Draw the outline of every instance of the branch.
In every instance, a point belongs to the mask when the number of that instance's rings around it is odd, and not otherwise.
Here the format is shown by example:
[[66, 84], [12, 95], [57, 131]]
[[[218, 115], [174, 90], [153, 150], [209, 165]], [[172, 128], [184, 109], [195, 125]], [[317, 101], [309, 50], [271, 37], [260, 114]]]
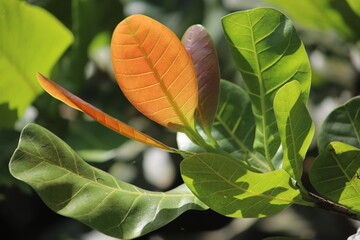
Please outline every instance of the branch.
[[311, 192], [308, 192], [310, 196], [314, 199], [315, 199], [315, 206], [319, 208], [324, 209], [337, 214], [348, 217], [355, 220], [360, 220], [360, 216], [358, 216], [358, 214], [352, 211], [344, 206], [340, 205], [322, 197]]

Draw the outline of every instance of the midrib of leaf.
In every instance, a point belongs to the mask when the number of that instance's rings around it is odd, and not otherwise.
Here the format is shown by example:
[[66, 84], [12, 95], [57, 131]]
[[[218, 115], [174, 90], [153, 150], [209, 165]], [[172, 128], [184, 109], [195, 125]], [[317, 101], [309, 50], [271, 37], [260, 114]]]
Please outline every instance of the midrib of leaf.
[[352, 178], [348, 175], [346, 171], [342, 166], [340, 163], [340, 162], [333, 150], [332, 149], [331, 154], [335, 161], [337, 165], [348, 181], [358, 194], [359, 196], [360, 194], [360, 190], [356, 184], [355, 185], [353, 180], [352, 182]]
[[[357, 130], [354, 122], [352, 118], [351, 117], [346, 105], [344, 105], [344, 108], [347, 115], [350, 121], [351, 125], [354, 130], [355, 134], [359, 144], [360, 144], [360, 137]], [[355, 120], [356, 118], [356, 117], [358, 114], [360, 110], [358, 109], [357, 114], [356, 112]]]
[[[228, 179], [222, 176], [219, 172], [214, 169], [200, 158], [198, 157], [196, 158], [199, 160], [207, 167], [217, 176], [223, 180], [234, 188], [239, 190], [250, 194], [268, 199], [278, 200], [290, 203], [300, 204], [304, 204], [303, 203], [302, 201], [301, 203], [296, 201], [283, 198], [275, 197], [276, 196], [267, 195], [260, 193], [255, 192], [241, 187], [228, 180]], [[235, 171], [237, 171], [236, 169]]]
[[129, 24], [128, 20], [125, 20], [132, 35], [140, 49], [143, 55], [155, 76], [155, 77], [159, 84], [163, 92], [166, 96], [171, 105], [184, 125], [186, 129], [192, 132], [192, 127], [185, 117], [177, 104], [172, 96], [167, 90], [167, 89], [162, 80], [160, 75], [159, 74], [156, 70], [149, 57], [136, 35], [136, 32], [132, 29], [131, 24]]
[[253, 26], [254, 26], [251, 20], [249, 13], [247, 11], [247, 14], [248, 20], [251, 26], [249, 29], [250, 29], [251, 33], [252, 46], [254, 50], [254, 58], [256, 63], [257, 77], [259, 81], [260, 97], [261, 108], [262, 116], [261, 118], [263, 131], [263, 141], [265, 154], [265, 158], [271, 170], [275, 170], [270, 158], [269, 153], [267, 140], [268, 136], [268, 132], [266, 126], [267, 120], [267, 116], [265, 108], [265, 91], [263, 83], [262, 73], [260, 69], [261, 69], [259, 61], [258, 56], [257, 50], [255, 42], [253, 30]]
[[[294, 126], [293, 122], [293, 118], [291, 114], [290, 115], [289, 106], [289, 101], [287, 101], [286, 104], [287, 108], [287, 112], [289, 112], [290, 124], [290, 132], [292, 143], [292, 148], [293, 154], [295, 157], [295, 159], [291, 160], [295, 162], [295, 168], [294, 173], [295, 177], [296, 178], [301, 176], [297, 176], [297, 171], [295, 174], [295, 170], [298, 170], [299, 168], [298, 162], [297, 159], [298, 154], [297, 156], [296, 151], [297, 153], [295, 145], [296, 143], [294, 136], [294, 131], [293, 126]], [[287, 99], [289, 99], [288, 92], [287, 93]], [[302, 179], [295, 179], [300, 181]], [[289, 161], [291, 161], [290, 158]]]
[[23, 70], [16, 64], [15, 63], [11, 57], [11, 55], [5, 50], [9, 49], [5, 47], [3, 49], [3, 53], [6, 59], [7, 59], [11, 66], [15, 68], [17, 73], [20, 75], [24, 83], [25, 82], [27, 84], [35, 96], [37, 94], [36, 87], [36, 85], [31, 83], [33, 82], [29, 80], [29, 77], [27, 77]]
[[227, 125], [221, 118], [220, 116], [216, 116], [216, 118], [219, 122], [221, 124], [231, 137], [238, 145], [243, 151], [248, 153], [249, 156], [259, 164], [263, 166], [265, 168], [270, 170], [268, 165], [266, 164], [262, 161], [251, 151], [249, 149], [236, 135], [234, 135], [230, 128]]
[[[36, 155], [21, 148], [19, 148], [19, 151], [21, 151], [25, 153], [41, 160], [41, 161], [54, 166], [63, 170], [69, 174], [71, 174], [88, 182], [87, 184], [92, 184], [115, 191], [134, 195], [148, 196], [155, 197], [163, 197], [165, 193], [160, 193], [156, 194], [156, 193], [143, 192], [139, 192], [138, 189], [133, 186], [136, 191], [136, 192], [129, 191], [127, 190], [121, 189], [116, 180], [113, 176], [111, 176], [116, 184], [120, 188], [117, 188], [111, 187], [107, 185], [101, 184], [97, 181], [92, 180], [84, 177], [78, 173], [76, 173], [62, 166], [57, 165], [45, 158], [41, 156]], [[176, 197], [193, 196], [192, 194], [166, 194], [165, 197]], [[72, 155], [74, 162], [76, 162], [76, 159], [71, 149], [66, 145], [65, 145], [68, 150]], [[47, 135], [47, 137], [52, 144], [54, 146], [55, 146], [51, 139]], [[94, 170], [92, 166], [86, 166], [91, 168], [94, 173], [95, 174]], [[38, 149], [39, 148], [35, 147], [37, 151], [40, 155], [41, 154]], [[34, 145], [32, 146], [36, 146], [36, 143], [35, 145], [31, 139], [30, 142]], [[56, 152], [58, 152], [56, 146], [55, 148]], [[96, 179], [96, 175], [94, 175], [94, 179]], [[43, 133], [46, 135], [45, 131]], [[37, 165], [35, 167], [39, 165], [37, 163]]]

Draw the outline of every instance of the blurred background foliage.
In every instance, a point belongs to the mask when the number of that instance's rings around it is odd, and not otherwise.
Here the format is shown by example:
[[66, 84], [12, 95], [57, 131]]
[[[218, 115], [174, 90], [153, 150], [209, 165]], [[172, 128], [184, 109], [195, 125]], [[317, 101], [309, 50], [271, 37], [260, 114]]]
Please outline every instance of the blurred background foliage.
[[[220, 62], [222, 78], [235, 82], [242, 85], [241, 75], [237, 72], [224, 38], [220, 18], [231, 12], [265, 6], [270, 6], [280, 9], [292, 19], [307, 50], [313, 69], [313, 82], [309, 107], [317, 129], [329, 112], [360, 92], [360, 2], [356, 0], [195, 0], [45, 0], [0, 0], [0, 217], [1, 227], [10, 239], [110, 239], [77, 222], [51, 212], [28, 186], [11, 177], [7, 165], [17, 144], [20, 131], [26, 123], [35, 122], [47, 128], [63, 139], [85, 159], [94, 165], [109, 172], [120, 179], [150, 190], [167, 190], [181, 183], [178, 167], [182, 157], [164, 152], [127, 139], [94, 122], [86, 116], [68, 107], [46, 94], [42, 94], [34, 74], [39, 71], [105, 112], [172, 146], [176, 146], [175, 133], [169, 131], [145, 118], [132, 107], [121, 93], [114, 79], [110, 58], [110, 42], [113, 29], [124, 17], [138, 13], [148, 15], [172, 29], [180, 37], [191, 24], [203, 24], [209, 31], [216, 45]], [[154, 240], [181, 239], [210, 239], [222, 240], [260, 239], [274, 235], [293, 236], [315, 239], [345, 239], [356, 232], [359, 223], [320, 210], [294, 206], [276, 216], [263, 219], [232, 219], [221, 216], [211, 211], [186, 213], [169, 225], [141, 238]], [[305, 170], [317, 154], [316, 137], [305, 162]]]

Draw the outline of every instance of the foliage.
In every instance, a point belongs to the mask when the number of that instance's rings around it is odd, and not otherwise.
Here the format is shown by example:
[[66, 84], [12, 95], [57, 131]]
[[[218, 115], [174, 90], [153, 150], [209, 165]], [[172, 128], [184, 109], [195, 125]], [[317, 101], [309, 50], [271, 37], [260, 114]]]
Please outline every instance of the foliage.
[[43, 200], [53, 210], [60, 214], [74, 218], [109, 235], [122, 237], [127, 239], [137, 237], [162, 226], [176, 217], [183, 212], [189, 209], [201, 209], [205, 207], [185, 186], [181, 186], [168, 192], [154, 192], [146, 191], [133, 185], [122, 182], [116, 179], [111, 175], [87, 164], [67, 145], [51, 133], [38, 125], [30, 124], [24, 129], [20, 138], [20, 146], [13, 157], [11, 164], [11, 173], [18, 178], [26, 182], [36, 189]]
[[307, 0], [301, 2], [293, 1], [271, 0], [264, 0], [274, 4], [286, 10], [287, 13], [302, 24], [310, 28], [323, 31], [329, 31], [333, 30], [342, 37], [349, 40], [356, 41], [360, 36], [359, 30], [357, 26], [360, 19], [360, 6], [358, 2], [353, 0], [341, 1], [323, 0], [319, 0], [315, 2]]
[[[44, 75], [38, 74], [39, 83], [51, 95], [75, 109], [83, 112], [109, 128], [133, 140], [174, 153], [180, 154], [183, 158], [180, 169], [184, 184], [167, 191], [149, 191], [117, 179], [111, 175], [84, 162], [76, 152], [98, 153], [97, 149], [78, 151], [77, 143], [94, 139], [98, 142], [109, 142], [108, 136], [96, 130], [87, 130], [81, 115], [67, 108], [63, 113], [73, 122], [82, 125], [79, 136], [67, 134], [67, 123], [48, 110], [47, 97], [43, 96], [35, 103], [40, 110], [39, 124], [55, 130], [57, 134], [75, 146], [75, 151], [48, 130], [35, 124], [29, 124], [22, 131], [19, 144], [10, 162], [10, 171], [13, 176], [29, 184], [52, 210], [62, 215], [74, 218], [109, 235], [122, 238], [135, 238], [164, 226], [187, 210], [201, 210], [209, 208], [223, 215], [238, 218], [260, 218], [275, 215], [294, 204], [323, 208], [358, 220], [360, 212], [358, 206], [358, 177], [359, 111], [358, 98], [354, 98], [331, 113], [325, 121], [318, 136], [319, 153], [310, 169], [309, 176], [316, 193], [311, 192], [305, 181], [307, 170], [303, 165], [315, 132], [314, 124], [307, 108], [312, 72], [304, 46], [290, 20], [277, 10], [270, 8], [262, 8], [232, 13], [222, 18], [222, 26], [236, 66], [241, 74], [242, 86], [220, 79], [219, 67], [224, 52], [217, 54], [209, 33], [200, 25], [191, 26], [180, 41], [172, 31], [155, 20], [140, 14], [129, 16], [116, 27], [111, 43], [112, 60], [116, 79], [125, 96], [140, 112], [157, 123], [177, 133], [178, 149], [162, 135], [165, 131], [157, 127], [145, 129], [134, 123], [123, 123], [130, 113], [123, 111], [114, 114], [119, 120], [104, 112], [114, 113], [113, 107], [125, 109], [126, 101], [121, 95], [118, 102], [106, 96], [113, 91], [112, 82], [105, 83], [105, 91], [97, 89], [98, 82], [87, 81], [87, 85], [81, 84], [84, 77], [84, 67], [88, 60], [85, 51], [91, 51], [91, 58], [107, 44], [110, 30], [115, 26], [113, 17], [103, 26], [97, 24], [102, 15], [92, 18], [92, 13], [96, 8], [107, 7], [92, 1], [84, 2], [74, 0], [71, 5], [75, 21], [71, 27], [76, 39], [72, 49], [63, 57], [52, 75], [56, 79], [69, 77], [73, 81], [66, 86], [73, 90], [78, 88], [81, 97], [87, 98], [97, 105], [103, 105], [100, 110], [44, 76], [50, 73], [37, 68]], [[355, 42], [358, 36], [354, 28], [357, 10], [355, 1], [345, 1], [340, 9], [325, 1], [321, 1], [330, 21], [307, 18], [307, 24], [323, 29], [333, 29], [344, 39]], [[296, 17], [298, 12], [293, 6], [286, 6], [285, 1], [270, 1], [283, 6], [292, 18], [304, 21]], [[124, 139], [116, 140], [98, 156], [103, 155], [117, 144], [122, 146]], [[80, 64], [72, 71], [61, 71], [62, 66], [73, 63]], [[95, 77], [101, 79], [108, 70], [99, 66], [100, 71]], [[334, 24], [338, 16], [350, 10], [351, 14]], [[314, 4], [308, 7], [308, 13], [319, 11]], [[84, 29], [89, 20], [95, 27], [88, 31]], [[92, 157], [91, 159], [107, 160], [114, 157]], [[97, 41], [105, 36], [104, 44], [98, 45]], [[114, 1], [108, 1], [109, 6], [118, 6]], [[168, 11], [174, 11], [175, 7], [168, 6]], [[106, 30], [97, 36], [98, 30]]]
[[[17, 119], [21, 117], [28, 106], [38, 97], [42, 90], [36, 82], [33, 77], [36, 72], [40, 71], [45, 74], [49, 74], [51, 70], [62, 54], [73, 41], [73, 36], [58, 20], [41, 8], [10, 0], [5, 0], [0, 3], [2, 14], [0, 25], [0, 62], [2, 79], [0, 87], [7, 90], [2, 92], [0, 99], [0, 113], [2, 117], [0, 121], [0, 126], [12, 127]], [[17, 15], [12, 15], [12, 12], [17, 12]], [[14, 99], [14, 95], [19, 96]]]

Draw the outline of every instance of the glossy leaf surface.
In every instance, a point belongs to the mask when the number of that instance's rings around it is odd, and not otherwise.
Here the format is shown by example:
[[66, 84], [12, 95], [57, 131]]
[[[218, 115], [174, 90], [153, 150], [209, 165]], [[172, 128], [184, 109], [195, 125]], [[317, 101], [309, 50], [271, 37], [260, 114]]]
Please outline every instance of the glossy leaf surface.
[[116, 28], [113, 35], [111, 49], [112, 59], [115, 75], [118, 83], [124, 94], [137, 109], [146, 116], [158, 123], [175, 130], [194, 128], [194, 113], [198, 103], [198, 90], [195, 70], [191, 60], [188, 54], [180, 41], [172, 31], [160, 23], [148, 17], [141, 15], [132, 15], [121, 22]]
[[360, 148], [360, 97], [353, 98], [343, 105], [339, 107], [329, 114], [329, 115], [325, 120], [320, 130], [318, 140], [318, 145], [320, 150], [325, 149], [330, 142], [334, 141], [338, 141], [346, 143], [355, 147]]
[[211, 208], [221, 214], [232, 217], [263, 217], [273, 215], [288, 207], [292, 204], [300, 201], [299, 191], [294, 189], [290, 185], [290, 176], [282, 169], [266, 173], [254, 173], [242, 167], [238, 162], [221, 155], [209, 153], [204, 153], [189, 157], [183, 160], [181, 164], [181, 173], [185, 183], [197, 197]]
[[293, 81], [280, 88], [275, 97], [274, 102], [274, 110], [281, 139], [284, 159], [283, 160], [283, 169], [288, 172], [290, 176], [294, 178], [296, 181], [301, 182], [301, 178], [303, 170], [302, 164], [313, 137], [315, 128], [304, 102], [301, 98], [301, 86], [297, 81]]
[[55, 98], [58, 99], [73, 108], [86, 113], [93, 118], [105, 126], [127, 137], [151, 146], [157, 147], [169, 151], [174, 152], [176, 150], [156, 140], [145, 134], [122, 122], [106, 114], [100, 110], [76, 96], [49, 79], [40, 74], [37, 75], [40, 84], [47, 92]]
[[9, 127], [13, 122], [23, 114], [25, 110], [42, 91], [41, 87], [37, 84], [34, 78], [37, 71], [41, 71], [48, 75], [54, 65], [65, 50], [72, 43], [73, 39], [71, 32], [67, 29], [53, 16], [43, 9], [23, 2], [11, 0], [2, 0], [0, 3], [1, 14], [0, 21], [0, 72], [1, 76], [0, 87], [1, 91], [0, 98], [0, 115], [4, 116], [11, 115], [15, 116], [6, 123]]
[[29, 184], [35, 189], [47, 206], [59, 214], [76, 219], [110, 236], [127, 239], [134, 238], [159, 228], [171, 221], [185, 211], [191, 209], [203, 209], [204, 205], [183, 185], [168, 192], [155, 192], [147, 191], [127, 183], [119, 181], [109, 174], [87, 164], [66, 144], [46, 129], [34, 124], [29, 124], [22, 132], [19, 145], [10, 162], [10, 170], [13, 176]]
[[324, 31], [335, 31], [343, 38], [355, 40], [360, 36], [359, 25], [360, 18], [359, 15], [360, 11], [359, 7], [360, 5], [358, 0], [346, 0], [342, 1], [326, 0], [304, 0], [300, 1], [292, 0], [287, 1], [279, 0], [265, 0], [265, 1], [273, 4], [284, 10], [293, 20], [306, 27], [317, 30]]
[[354, 147], [340, 142], [332, 142], [325, 150], [324, 149], [315, 160], [310, 169], [309, 175], [311, 183], [320, 195], [335, 202], [345, 206], [354, 211], [360, 213], [360, 180], [359, 176], [360, 172], [360, 149]]
[[220, 83], [220, 72], [218, 59], [214, 43], [206, 29], [200, 25], [192, 25], [185, 33], [182, 39], [182, 42], [186, 50], [189, 54], [195, 67], [197, 77], [198, 85], [199, 102], [197, 110], [197, 118], [199, 123], [206, 131], [210, 131], [214, 120], [218, 104]]
[[299, 81], [301, 86], [303, 102], [307, 100], [309, 92], [311, 75], [311, 71], [306, 52], [290, 20], [275, 9], [267, 8], [259, 8], [257, 9], [233, 13], [224, 17], [222, 22], [226, 38], [233, 54], [235, 62], [243, 77], [252, 103], [252, 108], [256, 122], [256, 134], [254, 148], [265, 157], [267, 164], [271, 167], [271, 160], [278, 150], [280, 143], [280, 138], [277, 127], [273, 109], [273, 99], [276, 92], [283, 84], [295, 79]]

